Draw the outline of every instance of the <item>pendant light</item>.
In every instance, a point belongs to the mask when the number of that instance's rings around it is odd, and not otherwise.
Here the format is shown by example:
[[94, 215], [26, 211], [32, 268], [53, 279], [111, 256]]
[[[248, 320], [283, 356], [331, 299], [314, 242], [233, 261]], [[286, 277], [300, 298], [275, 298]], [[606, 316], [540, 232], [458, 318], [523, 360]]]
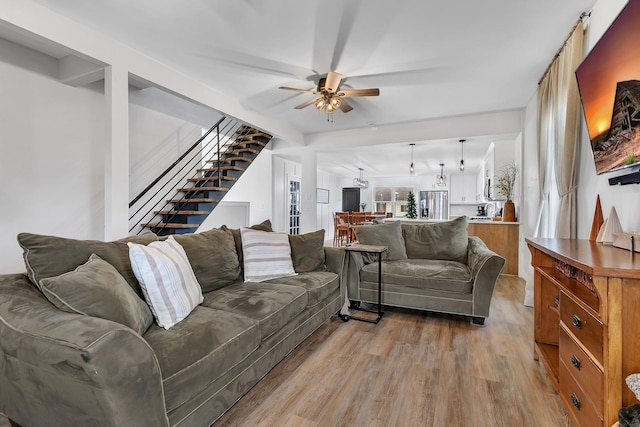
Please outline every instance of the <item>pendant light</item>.
[[458, 141], [461, 143], [461, 158], [459, 167], [460, 171], [464, 172], [464, 142], [467, 140], [462, 139]]
[[441, 170], [439, 175], [436, 178], [436, 185], [441, 186], [446, 186], [446, 177], [443, 172], [444, 163], [440, 163]]
[[411, 176], [415, 175], [415, 171], [413, 159], [413, 152], [415, 144], [413, 142], [411, 145], [410, 143], [411, 149], [411, 161], [409, 171]]

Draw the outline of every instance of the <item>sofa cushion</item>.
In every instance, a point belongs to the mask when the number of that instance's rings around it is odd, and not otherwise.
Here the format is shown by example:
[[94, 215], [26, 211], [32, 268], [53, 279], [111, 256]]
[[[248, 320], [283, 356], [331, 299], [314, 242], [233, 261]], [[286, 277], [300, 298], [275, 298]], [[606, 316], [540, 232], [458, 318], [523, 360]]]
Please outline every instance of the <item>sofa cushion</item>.
[[28, 276], [33, 283], [39, 287], [39, 283], [43, 278], [54, 277], [73, 270], [86, 262], [93, 252], [113, 266], [119, 272], [138, 295], [142, 295], [140, 287], [130, 265], [127, 241], [144, 245], [159, 240], [154, 233], [146, 233], [139, 236], [134, 236], [111, 242], [105, 242], [94, 240], [80, 240], [27, 233], [19, 233], [17, 239], [24, 252], [24, 258]]
[[[383, 289], [385, 284], [401, 285], [412, 288], [425, 288], [448, 292], [466, 294], [471, 293], [473, 288], [473, 278], [467, 265], [459, 262], [442, 260], [412, 259], [384, 262], [382, 263], [382, 275]], [[360, 281], [378, 282], [378, 263], [372, 263], [364, 266], [360, 271]]]
[[321, 229], [316, 231], [300, 235], [288, 235], [289, 239], [294, 270], [298, 273], [317, 271], [325, 271], [325, 261], [324, 242], [325, 230]]
[[207, 293], [203, 305], [216, 309], [233, 312], [257, 321], [262, 340], [266, 338], [281, 328], [294, 317], [306, 308], [308, 301], [307, 291], [303, 287], [270, 283], [237, 283], [221, 289]]
[[313, 272], [301, 273], [294, 277], [290, 277], [274, 279], [264, 283], [273, 283], [303, 287], [308, 291], [308, 306], [314, 306], [329, 296], [335, 291], [339, 290], [339, 277], [336, 273], [324, 271]]
[[405, 248], [405, 243], [402, 234], [401, 222], [397, 221], [381, 224], [360, 226], [354, 227], [356, 237], [359, 243], [366, 245], [386, 246], [389, 249], [383, 253], [383, 260], [398, 260], [407, 259], [407, 254]]
[[468, 238], [467, 225], [468, 221], [466, 216], [462, 216], [450, 221], [421, 224], [403, 224], [402, 229], [406, 250], [407, 258], [414, 259], [451, 260], [466, 263], [467, 259]]
[[198, 306], [188, 317], [168, 331], [153, 324], [143, 336], [156, 355], [161, 369], [167, 411], [171, 411], [202, 391], [210, 384], [257, 349], [260, 343], [260, 337], [256, 322], [241, 315], [226, 311], [221, 311], [206, 307]]
[[132, 329], [141, 336], [153, 322], [153, 316], [148, 306], [133, 290], [118, 271], [111, 265], [93, 253], [87, 262], [74, 270], [55, 277], [45, 278], [40, 281], [42, 291], [49, 301], [63, 311], [101, 318], [119, 323]]
[[291, 276], [296, 274], [291, 257], [291, 250], [287, 233], [259, 231], [246, 228], [242, 228], [241, 231], [244, 260], [244, 278], [245, 282], [260, 282], [274, 278], [281, 277]]
[[203, 301], [201, 288], [190, 265], [185, 251], [173, 237], [169, 236], [166, 241], [153, 242], [146, 246], [128, 242], [132, 267], [158, 325], [168, 329], [187, 317], [195, 307]]
[[214, 290], [233, 283], [239, 278], [241, 270], [232, 230], [226, 229], [214, 229], [196, 234], [174, 235], [175, 239], [184, 249], [198, 281], [204, 292]]
[[[221, 230], [229, 230], [233, 235], [239, 262], [241, 270], [242, 272], [244, 260], [242, 248], [242, 241], [240, 229], [229, 229], [225, 224], [220, 227]], [[270, 220], [267, 219], [261, 223], [247, 227], [254, 230], [258, 230], [270, 232], [273, 231], [272, 226]]]

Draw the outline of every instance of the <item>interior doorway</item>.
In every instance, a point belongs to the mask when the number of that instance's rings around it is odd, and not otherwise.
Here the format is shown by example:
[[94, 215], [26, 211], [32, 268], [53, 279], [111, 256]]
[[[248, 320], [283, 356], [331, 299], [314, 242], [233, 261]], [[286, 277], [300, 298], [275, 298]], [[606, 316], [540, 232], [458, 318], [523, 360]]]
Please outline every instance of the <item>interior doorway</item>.
[[289, 217], [288, 224], [288, 233], [294, 235], [300, 234], [301, 197], [301, 179], [292, 176], [289, 180], [288, 216]]
[[360, 187], [343, 187], [342, 190], [342, 212], [358, 212], [360, 209]]

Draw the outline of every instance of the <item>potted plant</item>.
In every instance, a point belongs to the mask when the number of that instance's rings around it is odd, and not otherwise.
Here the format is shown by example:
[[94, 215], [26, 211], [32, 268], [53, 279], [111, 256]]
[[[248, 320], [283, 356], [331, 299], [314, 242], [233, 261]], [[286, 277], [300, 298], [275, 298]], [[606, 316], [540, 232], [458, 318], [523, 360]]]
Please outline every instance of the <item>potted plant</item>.
[[512, 163], [505, 166], [498, 177], [495, 187], [497, 191], [497, 194], [506, 198], [506, 200], [503, 211], [503, 221], [512, 222], [516, 222], [515, 210], [515, 206], [512, 200], [514, 194], [516, 177], [517, 177], [518, 170], [514, 163]]
[[367, 204], [363, 202], [364, 203], [360, 203], [360, 206], [362, 210], [362, 212], [366, 212], [365, 211]]

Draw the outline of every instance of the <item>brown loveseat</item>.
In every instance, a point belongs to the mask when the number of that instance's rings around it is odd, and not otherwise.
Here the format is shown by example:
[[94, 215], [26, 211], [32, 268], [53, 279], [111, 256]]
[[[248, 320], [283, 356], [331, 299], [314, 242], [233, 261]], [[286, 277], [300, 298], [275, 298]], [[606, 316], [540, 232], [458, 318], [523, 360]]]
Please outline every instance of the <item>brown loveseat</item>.
[[[482, 325], [489, 314], [491, 301], [496, 282], [504, 266], [505, 259], [489, 250], [479, 238], [467, 236], [467, 217], [460, 217], [456, 220], [422, 224], [402, 224], [398, 221], [375, 225], [356, 227], [355, 232], [358, 242], [363, 244], [388, 246], [388, 251], [383, 255], [382, 272], [382, 301], [384, 305], [471, 316], [474, 323]], [[350, 252], [348, 266], [347, 282], [348, 296], [354, 306], [361, 302], [378, 303], [378, 271], [377, 258], [356, 252]]]
[[[324, 230], [290, 238], [293, 262], [298, 275], [259, 283], [243, 283], [240, 232], [223, 227], [198, 234], [177, 236], [203, 289], [204, 301], [184, 320], [165, 331], [154, 323], [139, 333], [121, 323], [59, 309], [44, 296], [34, 283], [73, 270], [94, 254], [114, 266], [134, 290], [141, 296], [128, 260], [126, 241], [109, 242], [83, 241], [21, 233], [19, 240], [24, 250], [28, 275], [18, 274], [0, 276], [0, 410], [16, 424], [27, 426], [207, 426], [216, 420], [283, 358], [340, 308], [341, 274], [345, 252], [338, 248], [323, 248]], [[158, 239], [154, 234], [127, 239], [144, 244]], [[257, 227], [270, 229], [270, 222]], [[91, 301], [101, 310], [100, 301]]]

